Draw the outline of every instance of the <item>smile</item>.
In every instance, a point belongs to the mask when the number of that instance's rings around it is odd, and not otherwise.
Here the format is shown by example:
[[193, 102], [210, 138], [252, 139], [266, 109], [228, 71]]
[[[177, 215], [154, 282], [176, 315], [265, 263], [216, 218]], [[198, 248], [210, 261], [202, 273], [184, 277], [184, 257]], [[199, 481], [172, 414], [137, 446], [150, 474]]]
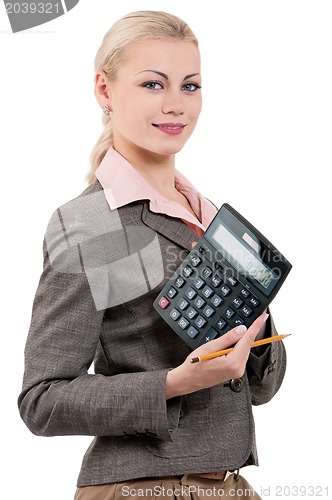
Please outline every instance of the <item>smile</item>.
[[181, 133], [187, 125], [180, 123], [162, 123], [160, 124], [152, 124], [153, 126], [161, 131], [170, 135], [177, 135]]

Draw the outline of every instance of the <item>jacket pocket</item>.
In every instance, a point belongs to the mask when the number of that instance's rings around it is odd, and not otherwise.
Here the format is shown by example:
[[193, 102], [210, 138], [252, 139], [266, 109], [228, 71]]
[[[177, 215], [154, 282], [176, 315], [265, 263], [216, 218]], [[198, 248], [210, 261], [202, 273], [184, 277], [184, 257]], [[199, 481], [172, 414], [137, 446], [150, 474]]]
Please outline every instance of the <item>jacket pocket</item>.
[[171, 432], [172, 441], [144, 438], [144, 444], [148, 451], [154, 455], [163, 458], [177, 458], [203, 456], [209, 452], [211, 448], [211, 437], [209, 432], [207, 432], [209, 394], [210, 390], [204, 390], [193, 394], [182, 397], [182, 403], [180, 412], [180, 416], [177, 428]]

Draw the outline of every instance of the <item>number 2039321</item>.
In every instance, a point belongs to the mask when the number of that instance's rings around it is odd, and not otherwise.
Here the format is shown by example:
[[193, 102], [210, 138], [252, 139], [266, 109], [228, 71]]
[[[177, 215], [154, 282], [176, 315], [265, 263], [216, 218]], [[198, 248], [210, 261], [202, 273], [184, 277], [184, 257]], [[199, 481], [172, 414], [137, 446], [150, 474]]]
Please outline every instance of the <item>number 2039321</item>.
[[59, 14], [62, 9], [60, 2], [54, 3], [49, 3], [51, 2], [46, 3], [40, 2], [36, 3], [32, 2], [18, 3], [14, 3], [5, 3], [5, 7], [7, 14], [36, 14], [34, 13], [43, 14]]
[[291, 498], [298, 497], [307, 498], [311, 497], [315, 498], [320, 497], [329, 497], [329, 486], [297, 485], [277, 485], [273, 487], [271, 486], [266, 488], [262, 487], [261, 490], [261, 494], [263, 498], [274, 497], [282, 497]]

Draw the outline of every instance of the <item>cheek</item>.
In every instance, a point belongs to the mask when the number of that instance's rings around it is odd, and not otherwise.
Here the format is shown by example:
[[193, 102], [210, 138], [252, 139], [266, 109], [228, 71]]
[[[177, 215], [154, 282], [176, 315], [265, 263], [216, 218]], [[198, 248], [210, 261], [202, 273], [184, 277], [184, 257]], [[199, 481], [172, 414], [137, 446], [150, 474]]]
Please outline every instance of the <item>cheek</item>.
[[192, 119], [196, 119], [197, 120], [200, 114], [202, 107], [202, 98], [200, 97], [196, 99], [194, 103], [192, 103], [190, 114], [191, 114]]
[[135, 130], [135, 128], [138, 124], [138, 121], [141, 116], [140, 111], [140, 107], [137, 103], [137, 100], [133, 99], [132, 100], [129, 96], [125, 96], [117, 101], [117, 105], [113, 109], [113, 123], [116, 128], [120, 131], [128, 133], [131, 130]]
[[149, 109], [147, 105], [144, 100], [139, 96], [132, 95], [128, 95], [123, 99], [122, 103], [121, 108], [123, 115], [122, 119], [123, 119], [129, 124], [136, 124], [140, 123], [142, 125], [145, 119], [149, 117]]

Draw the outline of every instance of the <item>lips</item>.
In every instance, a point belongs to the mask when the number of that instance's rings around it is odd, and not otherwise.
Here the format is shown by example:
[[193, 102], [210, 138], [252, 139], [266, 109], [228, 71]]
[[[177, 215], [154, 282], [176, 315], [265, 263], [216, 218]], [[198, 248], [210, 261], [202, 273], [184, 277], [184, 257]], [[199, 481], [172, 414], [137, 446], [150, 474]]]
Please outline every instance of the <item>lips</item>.
[[158, 124], [151, 124], [158, 129], [163, 132], [171, 135], [175, 135], [179, 134], [183, 131], [186, 126], [185, 124], [179, 123], [162, 123]]
[[180, 123], [163, 123], [159, 124], [153, 124], [153, 126], [160, 128], [165, 128], [169, 129], [174, 130], [185, 127], [187, 125]]

